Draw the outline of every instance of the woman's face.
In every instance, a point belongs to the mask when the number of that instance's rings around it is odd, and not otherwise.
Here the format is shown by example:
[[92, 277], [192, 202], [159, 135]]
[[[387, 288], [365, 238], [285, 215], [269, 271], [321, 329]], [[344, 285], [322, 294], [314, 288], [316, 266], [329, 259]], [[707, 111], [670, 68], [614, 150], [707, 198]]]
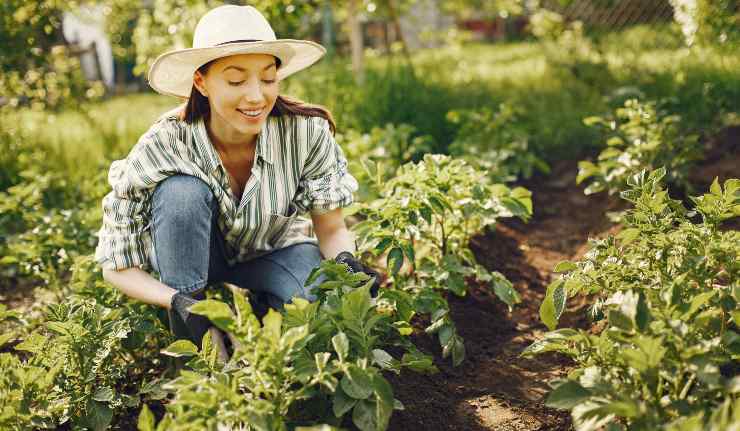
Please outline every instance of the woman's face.
[[274, 105], [278, 95], [277, 66], [275, 57], [264, 54], [241, 54], [220, 58], [211, 64], [204, 76], [197, 71], [193, 80], [197, 89], [208, 98], [211, 111], [210, 124], [211, 131], [215, 136], [228, 141], [237, 141], [251, 138], [260, 133], [262, 127]]

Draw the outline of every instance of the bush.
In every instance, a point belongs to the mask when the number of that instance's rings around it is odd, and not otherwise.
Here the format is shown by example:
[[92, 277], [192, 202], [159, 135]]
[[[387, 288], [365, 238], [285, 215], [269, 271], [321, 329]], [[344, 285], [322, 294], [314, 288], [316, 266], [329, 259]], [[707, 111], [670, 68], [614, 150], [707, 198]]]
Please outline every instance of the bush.
[[658, 109], [654, 102], [642, 103], [635, 99], [626, 100], [624, 107], [616, 110], [614, 116], [609, 118], [591, 117], [584, 119], [585, 124], [591, 126], [599, 126], [606, 131], [606, 142], [607, 148], [600, 153], [596, 163], [589, 161], [580, 161], [577, 184], [590, 179], [591, 183], [585, 190], [586, 195], [606, 190], [611, 194], [623, 189], [631, 176], [644, 169], [652, 170], [661, 167], [667, 168], [669, 173], [668, 181], [687, 190], [689, 186], [686, 178], [688, 169], [701, 155], [697, 135], [687, 135], [680, 127], [680, 117], [676, 115], [668, 115]]
[[[440, 155], [426, 155], [421, 162], [405, 164], [390, 181], [381, 181], [376, 185], [380, 198], [360, 206], [360, 212], [366, 219], [353, 228], [361, 242], [359, 248], [376, 256], [387, 254], [386, 260], [398, 301], [409, 304], [411, 309], [431, 316], [432, 323], [426, 330], [431, 333], [438, 332], [444, 358], [451, 354], [454, 365], [460, 364], [464, 357], [464, 346], [449, 315], [449, 308], [443, 294], [447, 292], [463, 297], [467, 291], [467, 277], [487, 285], [496, 296], [510, 307], [520, 301], [519, 295], [501, 273], [488, 271], [477, 263], [468, 246], [471, 236], [485, 227], [491, 227], [502, 217], [517, 217], [526, 220], [532, 215], [531, 194], [524, 188], [511, 189], [501, 184], [492, 184], [483, 172], [475, 169], [463, 161]], [[374, 164], [369, 164], [369, 178], [382, 178]], [[402, 272], [405, 261], [407, 269]]]
[[522, 124], [521, 110], [502, 103], [496, 113], [488, 109], [455, 111], [450, 111], [447, 116], [448, 120], [460, 127], [449, 149], [451, 155], [462, 157], [470, 164], [488, 173], [493, 182], [510, 182], [521, 178], [528, 179], [537, 171], [544, 173], [549, 173], [549, 165], [536, 155], [529, 145], [529, 136]]

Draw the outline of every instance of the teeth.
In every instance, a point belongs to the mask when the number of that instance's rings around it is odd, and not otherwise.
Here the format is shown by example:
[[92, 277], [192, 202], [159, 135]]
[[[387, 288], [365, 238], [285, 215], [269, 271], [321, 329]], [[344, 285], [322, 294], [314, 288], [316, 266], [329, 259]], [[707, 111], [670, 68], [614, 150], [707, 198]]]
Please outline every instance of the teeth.
[[259, 116], [262, 112], [262, 110], [237, 110], [240, 112], [248, 116], [255, 117]]

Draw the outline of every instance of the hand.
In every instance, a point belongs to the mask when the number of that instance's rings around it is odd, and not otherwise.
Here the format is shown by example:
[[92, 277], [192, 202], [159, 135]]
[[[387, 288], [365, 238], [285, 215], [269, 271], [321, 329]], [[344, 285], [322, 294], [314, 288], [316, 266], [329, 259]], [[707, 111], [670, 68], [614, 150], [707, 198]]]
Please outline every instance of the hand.
[[171, 310], [175, 316], [172, 317], [179, 317], [187, 330], [187, 334], [179, 334], [175, 333], [176, 337], [185, 335], [195, 344], [200, 348], [203, 337], [212, 324], [206, 317], [192, 313], [187, 309], [200, 301], [186, 294], [177, 292], [171, 299]]
[[352, 253], [347, 251], [343, 251], [336, 256], [334, 260], [339, 263], [343, 263], [347, 265], [350, 272], [355, 273], [364, 273], [371, 277], [374, 277], [374, 282], [370, 289], [370, 293], [372, 297], [376, 297], [380, 286], [380, 276], [378, 272], [358, 261]]

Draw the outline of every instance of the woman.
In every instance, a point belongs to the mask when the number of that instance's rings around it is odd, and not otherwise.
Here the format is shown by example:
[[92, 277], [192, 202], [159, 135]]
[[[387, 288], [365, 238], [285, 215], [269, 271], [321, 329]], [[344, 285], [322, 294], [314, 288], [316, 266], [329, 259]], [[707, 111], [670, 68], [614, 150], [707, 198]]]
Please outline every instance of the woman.
[[[174, 334], [187, 337], [199, 344], [210, 323], [206, 318], [188, 313], [188, 308], [196, 302], [209, 282], [227, 281], [266, 295], [270, 306], [278, 308], [295, 296], [313, 299], [304, 284], [311, 270], [324, 258], [345, 262], [352, 271], [376, 275], [353, 257], [354, 241], [343, 220], [341, 209], [351, 203], [358, 183], [347, 171], [347, 162], [333, 137], [335, 126], [329, 111], [279, 96], [279, 81], [319, 60], [326, 50], [311, 41], [278, 40], [266, 19], [254, 7], [227, 5], [212, 10], [202, 17], [195, 30], [193, 48], [171, 51], [160, 56], [150, 68], [149, 83], [157, 92], [189, 99], [184, 107], [163, 115], [140, 139], [126, 159], [113, 162], [108, 178], [113, 189], [103, 200], [104, 217], [96, 253], [104, 278], [132, 298], [169, 308]], [[144, 270], [150, 267], [159, 272], [159, 282]], [[311, 222], [297, 214], [310, 212]]]

